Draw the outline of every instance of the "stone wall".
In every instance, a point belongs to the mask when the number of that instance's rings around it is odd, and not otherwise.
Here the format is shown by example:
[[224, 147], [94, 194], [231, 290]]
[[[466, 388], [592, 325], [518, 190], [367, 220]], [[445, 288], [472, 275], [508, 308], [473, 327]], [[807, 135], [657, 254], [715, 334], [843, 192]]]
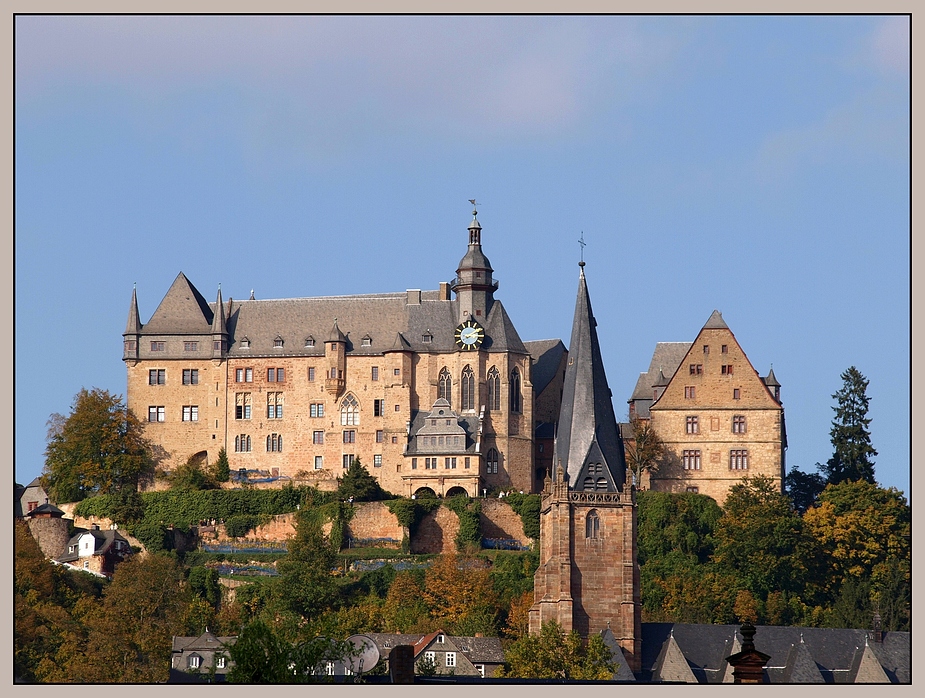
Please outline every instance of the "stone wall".
[[442, 506], [425, 515], [419, 524], [410, 542], [410, 552], [416, 554], [434, 554], [455, 551], [455, 539], [459, 529], [459, 518], [455, 513], [446, 507]]
[[384, 502], [368, 502], [355, 506], [355, 514], [348, 525], [347, 535], [355, 539], [390, 539], [394, 541], [400, 546], [402, 540], [407, 531], [399, 524], [397, 519]]
[[524, 533], [522, 521], [519, 514], [514, 511], [509, 504], [502, 499], [496, 499], [486, 498], [481, 501], [480, 525], [482, 538], [513, 539], [519, 541], [525, 545], [531, 542]]

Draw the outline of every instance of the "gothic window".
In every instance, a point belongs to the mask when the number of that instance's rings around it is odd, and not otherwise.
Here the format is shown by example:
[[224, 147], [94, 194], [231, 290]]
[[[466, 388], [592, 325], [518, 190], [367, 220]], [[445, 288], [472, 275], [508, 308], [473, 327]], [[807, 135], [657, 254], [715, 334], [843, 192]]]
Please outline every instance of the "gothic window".
[[355, 426], [359, 424], [359, 405], [356, 398], [352, 394], [348, 394], [343, 400], [341, 406], [341, 424], [345, 426]]
[[512, 370], [510, 380], [510, 406], [511, 412], [517, 413], [521, 412], [521, 383], [520, 374], [517, 368]]
[[487, 375], [488, 410], [500, 410], [500, 374], [496, 367], [491, 367]]
[[499, 454], [494, 448], [490, 448], [486, 456], [486, 472], [490, 474], [494, 474], [498, 473]]
[[451, 403], [451, 377], [448, 369], [445, 367], [441, 369], [438, 378], [438, 399], [442, 398]]
[[282, 435], [274, 433], [267, 436], [267, 452], [282, 452]]
[[600, 520], [596, 510], [592, 510], [587, 514], [586, 521], [586, 538], [591, 539], [596, 539], [600, 538]]
[[470, 366], [467, 365], [462, 371], [461, 380], [461, 410], [475, 410], [475, 385], [474, 374]]

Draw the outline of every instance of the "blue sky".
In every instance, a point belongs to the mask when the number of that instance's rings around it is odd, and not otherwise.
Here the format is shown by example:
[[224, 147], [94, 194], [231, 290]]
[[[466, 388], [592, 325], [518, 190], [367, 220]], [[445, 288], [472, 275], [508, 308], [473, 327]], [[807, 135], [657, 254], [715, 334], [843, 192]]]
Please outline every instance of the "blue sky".
[[82, 386], [126, 392], [121, 340], [134, 283], [145, 323], [180, 270], [211, 300], [220, 284], [225, 298], [276, 298], [431, 289], [452, 278], [465, 249], [472, 197], [478, 200], [483, 246], [501, 283], [498, 293], [523, 339], [568, 339], [578, 281], [579, 238], [584, 235], [587, 277], [618, 419], [657, 341], [691, 341], [717, 308], [762, 376], [772, 365], [782, 388], [789, 442], [787, 465], [809, 471], [832, 455], [829, 433], [841, 373], [853, 364], [868, 378], [877, 480], [910, 493], [910, 95], [908, 18], [881, 16], [293, 16], [18, 16], [15, 25], [15, 478], [24, 484], [41, 473], [48, 416], [65, 413]]

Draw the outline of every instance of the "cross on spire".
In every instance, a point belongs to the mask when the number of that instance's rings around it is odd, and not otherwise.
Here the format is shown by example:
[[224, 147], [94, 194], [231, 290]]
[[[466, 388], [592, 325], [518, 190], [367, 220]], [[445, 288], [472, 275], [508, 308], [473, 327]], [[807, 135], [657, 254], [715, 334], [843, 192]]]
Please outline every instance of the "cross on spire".
[[579, 240], [580, 250], [580, 266], [584, 266], [583, 256], [583, 252], [585, 247], [587, 243], [583, 240], [583, 230], [581, 236]]

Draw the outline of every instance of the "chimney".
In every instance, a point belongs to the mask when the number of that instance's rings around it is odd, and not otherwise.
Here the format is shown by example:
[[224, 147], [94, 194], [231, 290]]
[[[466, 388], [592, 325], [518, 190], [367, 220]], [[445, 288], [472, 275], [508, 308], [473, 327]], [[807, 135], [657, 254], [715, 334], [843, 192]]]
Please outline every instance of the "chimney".
[[741, 651], [726, 658], [726, 660], [733, 668], [734, 684], [759, 684], [764, 682], [763, 668], [770, 656], [756, 650], [753, 638], [756, 632], [755, 626], [750, 623], [744, 623], [739, 630], [743, 638]]
[[883, 639], [882, 622], [879, 612], [875, 612], [873, 618], [873, 626], [868, 635], [871, 642], [882, 643]]

